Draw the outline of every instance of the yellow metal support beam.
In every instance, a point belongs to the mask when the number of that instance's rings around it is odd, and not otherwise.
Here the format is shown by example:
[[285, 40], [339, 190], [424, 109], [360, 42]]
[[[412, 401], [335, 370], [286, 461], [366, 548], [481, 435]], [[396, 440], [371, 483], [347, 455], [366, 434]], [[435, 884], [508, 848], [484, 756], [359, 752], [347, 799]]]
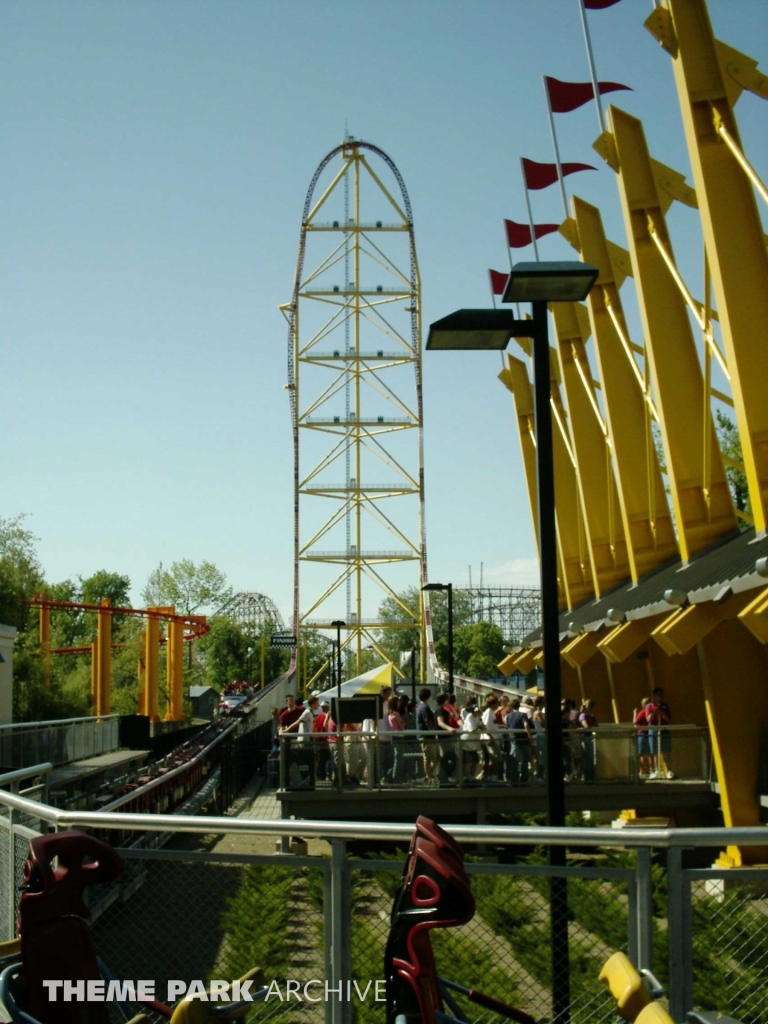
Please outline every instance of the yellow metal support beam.
[[682, 655], [690, 650], [724, 620], [724, 606], [710, 602], [705, 602], [672, 613], [653, 633], [654, 638], [669, 656]]
[[536, 480], [536, 451], [533, 398], [532, 389], [526, 365], [523, 361], [515, 357], [507, 355], [507, 368], [499, 374], [499, 379], [512, 393], [514, 399], [522, 457], [534, 531], [538, 545], [538, 510]]
[[[560, 576], [559, 583], [561, 604], [569, 608], [594, 592], [588, 566], [583, 533], [578, 518], [580, 503], [575, 471], [563, 432], [556, 422], [553, 437], [558, 547]], [[512, 393], [514, 398], [527, 485], [538, 547], [538, 524], [536, 486], [535, 441], [532, 387], [525, 362], [508, 355], [508, 368], [499, 374], [499, 378]], [[564, 413], [561, 405], [555, 405], [555, 413]]]
[[629, 565], [610, 452], [607, 427], [598, 405], [586, 350], [586, 342], [590, 332], [587, 308], [581, 304], [561, 302], [552, 304], [557, 336], [560, 374], [564, 390], [579, 492], [596, 596], [629, 577]]
[[583, 517], [583, 504], [567, 415], [561, 395], [557, 354], [555, 349], [550, 348], [550, 403], [555, 419], [553, 439], [557, 528], [562, 563], [565, 569], [568, 603], [569, 608], [596, 594], [592, 568], [592, 558]]
[[599, 641], [597, 646], [610, 663], [617, 664], [623, 662], [633, 654], [648, 640], [659, 621], [659, 615], [629, 621], [616, 626], [609, 634]]
[[[768, 686], [755, 684], [768, 676], [768, 657], [765, 646], [754, 639], [737, 618], [721, 623], [697, 644], [707, 714], [725, 827], [754, 826], [760, 825], [760, 808], [756, 793], [759, 766], [761, 735], [768, 727]], [[736, 867], [745, 863], [768, 863], [768, 845], [758, 848], [729, 846], [717, 862], [723, 865]]]
[[713, 423], [697, 350], [685, 303], [660, 254], [649, 235], [649, 218], [668, 254], [673, 253], [641, 121], [611, 105], [608, 111], [619, 162], [618, 181], [626, 230], [629, 241], [647, 350], [659, 414], [659, 422], [682, 560], [687, 562], [693, 554], [737, 529], [737, 522]]
[[531, 647], [516, 656], [514, 662], [513, 671], [518, 671], [525, 676], [535, 667], [535, 657], [541, 648]]
[[720, 40], [715, 39], [715, 44], [717, 55], [727, 94], [730, 104], [734, 106], [741, 94], [745, 89], [762, 98], [768, 99], [768, 77], [759, 70], [757, 61]]
[[619, 322], [627, 335], [621, 302], [608, 251], [599, 210], [574, 195], [572, 199], [582, 258], [599, 269], [598, 280], [588, 299], [592, 332], [595, 342], [623, 525], [631, 576], [633, 581], [679, 554], [650, 428], [648, 407], [622, 346], [622, 341], [613, 318]]
[[690, 651], [722, 622], [737, 617], [744, 608], [752, 603], [749, 591], [731, 596], [726, 602], [717, 602], [709, 601], [689, 606], [674, 613], [653, 631], [653, 637], [669, 655], [683, 655]]
[[166, 669], [168, 698], [165, 715], [165, 721], [180, 721], [184, 720], [183, 705], [183, 644], [184, 626], [182, 622], [170, 620], [167, 625], [167, 664]]
[[515, 652], [515, 653], [507, 655], [497, 666], [499, 670], [504, 676], [509, 677], [516, 671], [515, 662], [521, 652]]
[[562, 657], [572, 668], [580, 668], [598, 652], [598, 645], [601, 639], [601, 631], [591, 631], [580, 634], [562, 649]]
[[735, 157], [721, 137], [715, 123], [714, 113], [741, 150], [739, 133], [704, 0], [667, 0], [665, 11], [650, 26], [663, 22], [664, 44], [671, 54], [701, 216], [703, 231], [729, 371], [755, 527], [762, 535], [768, 521], [768, 404], [765, 400], [764, 382], [768, 373], [768, 353], [763, 341], [768, 322], [768, 254], [752, 185]]
[[739, 613], [739, 620], [761, 644], [768, 644], [768, 589], [764, 589]]

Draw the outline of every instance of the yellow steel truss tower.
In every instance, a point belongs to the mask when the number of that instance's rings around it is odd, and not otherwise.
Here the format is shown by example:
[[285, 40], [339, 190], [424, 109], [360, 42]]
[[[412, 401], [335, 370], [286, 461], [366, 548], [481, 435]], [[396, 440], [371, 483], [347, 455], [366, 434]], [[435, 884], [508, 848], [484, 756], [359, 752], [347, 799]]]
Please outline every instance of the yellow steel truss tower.
[[[295, 552], [294, 633], [327, 629], [336, 621], [344, 622], [342, 643], [348, 673], [359, 671], [366, 648], [378, 649], [378, 628], [422, 628], [422, 603], [410, 608], [396, 595], [419, 581], [424, 549], [420, 312], [420, 286], [410, 202], [404, 182], [392, 159], [372, 144], [347, 138], [323, 158], [312, 179], [305, 202], [292, 301], [280, 307], [289, 323], [289, 382], [295, 454]], [[380, 623], [377, 609], [388, 596], [403, 610], [398, 622]]]

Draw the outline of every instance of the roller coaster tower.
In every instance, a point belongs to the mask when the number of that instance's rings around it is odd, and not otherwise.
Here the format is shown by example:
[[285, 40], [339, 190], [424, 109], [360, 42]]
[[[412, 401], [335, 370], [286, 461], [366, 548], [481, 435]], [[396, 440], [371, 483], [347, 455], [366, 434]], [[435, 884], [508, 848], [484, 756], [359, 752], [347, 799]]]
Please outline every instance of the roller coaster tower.
[[[310, 183], [303, 212], [292, 301], [280, 307], [288, 322], [288, 381], [294, 442], [295, 538], [294, 633], [332, 629], [332, 623], [344, 622], [342, 643], [349, 672], [360, 670], [364, 649], [378, 650], [377, 630], [422, 627], [424, 606], [407, 607], [397, 595], [419, 581], [424, 549], [420, 286], [410, 201], [403, 179], [393, 161], [376, 146], [348, 137], [323, 158]], [[377, 609], [386, 597], [394, 599], [403, 611], [398, 622], [381, 623]]]

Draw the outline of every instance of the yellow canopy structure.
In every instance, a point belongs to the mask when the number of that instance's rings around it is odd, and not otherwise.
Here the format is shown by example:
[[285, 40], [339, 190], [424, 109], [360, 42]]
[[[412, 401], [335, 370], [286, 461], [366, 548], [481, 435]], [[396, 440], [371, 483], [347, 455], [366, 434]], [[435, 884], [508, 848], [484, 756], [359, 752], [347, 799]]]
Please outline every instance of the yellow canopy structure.
[[[371, 694], [378, 694], [382, 686], [391, 686], [393, 677], [393, 664], [388, 662], [341, 684], [341, 697], [348, 697]], [[321, 701], [329, 701], [338, 696], [338, 686], [333, 686], [319, 695]]]

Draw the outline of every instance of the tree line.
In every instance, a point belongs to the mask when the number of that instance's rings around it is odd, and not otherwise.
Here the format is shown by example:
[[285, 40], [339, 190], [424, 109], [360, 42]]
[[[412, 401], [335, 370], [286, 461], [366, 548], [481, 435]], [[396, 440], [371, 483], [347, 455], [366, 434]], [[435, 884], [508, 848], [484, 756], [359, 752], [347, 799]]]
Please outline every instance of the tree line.
[[[14, 655], [14, 721], [26, 721], [83, 716], [91, 713], [91, 659], [88, 653], [55, 655], [50, 660], [50, 682], [46, 687], [45, 666], [39, 639], [39, 609], [26, 602], [43, 592], [51, 600], [97, 605], [106, 597], [113, 607], [131, 607], [131, 580], [128, 574], [102, 569], [89, 576], [54, 582], [47, 579], [37, 553], [37, 539], [21, 516], [0, 519], [0, 622], [18, 629]], [[233, 596], [225, 574], [211, 562], [185, 559], [153, 569], [141, 593], [142, 607], [173, 605], [178, 613], [209, 615], [210, 632], [187, 645], [184, 669], [185, 694], [191, 685], [210, 685], [220, 692], [226, 684], [237, 680], [255, 683], [270, 682], [289, 667], [290, 651], [269, 646], [277, 626], [270, 621], [253, 630], [226, 614], [213, 614]], [[483, 678], [498, 676], [497, 663], [502, 659], [504, 639], [498, 627], [488, 622], [472, 623], [469, 596], [454, 590], [454, 665], [456, 673]], [[143, 658], [144, 622], [140, 617], [114, 614], [112, 624], [112, 707], [116, 714], [137, 713], [139, 668]], [[53, 609], [51, 616], [51, 648], [90, 647], [98, 629], [96, 611]], [[311, 688], [324, 689], [332, 684], [328, 662], [332, 647], [322, 635], [307, 629], [297, 653], [300, 684], [317, 677]], [[398, 666], [401, 651], [421, 646], [419, 628], [379, 629], [375, 636], [377, 649]], [[437, 591], [430, 596], [438, 661], [447, 666], [447, 596]], [[383, 601], [378, 613], [382, 623], [402, 621], [402, 603], [418, 614], [420, 591], [413, 587]], [[165, 646], [160, 647], [160, 714], [165, 704]], [[381, 663], [380, 655], [365, 649], [361, 656], [361, 672]], [[351, 657], [343, 671], [347, 678], [357, 669]]]

